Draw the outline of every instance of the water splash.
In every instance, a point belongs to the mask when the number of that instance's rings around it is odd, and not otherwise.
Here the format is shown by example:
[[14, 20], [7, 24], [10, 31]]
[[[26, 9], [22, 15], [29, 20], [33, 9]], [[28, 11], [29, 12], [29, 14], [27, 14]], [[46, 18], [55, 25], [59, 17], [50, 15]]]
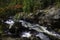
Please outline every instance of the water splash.
[[9, 28], [9, 29], [13, 26], [14, 22], [14, 21], [10, 19], [4, 22], [9, 25], [10, 25]]
[[21, 37], [27, 37], [27, 38], [31, 37], [31, 33], [29, 32], [23, 32]]

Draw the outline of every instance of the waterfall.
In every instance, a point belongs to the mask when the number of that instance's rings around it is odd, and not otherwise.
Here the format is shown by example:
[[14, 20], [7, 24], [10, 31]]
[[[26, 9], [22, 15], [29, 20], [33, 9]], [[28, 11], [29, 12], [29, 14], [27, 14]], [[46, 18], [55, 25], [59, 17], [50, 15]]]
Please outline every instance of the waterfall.
[[[60, 39], [60, 35], [57, 33], [54, 32], [54, 31], [49, 31], [49, 30], [47, 30], [47, 27], [41, 26], [38, 24], [31, 23], [23, 20], [20, 20], [18, 22], [20, 22], [23, 27], [28, 28], [29, 30], [32, 30], [32, 29], [38, 32], [39, 32], [34, 36], [39, 37], [41, 40], [50, 40], [49, 37], [47, 35], [50, 35], [53, 36], [53, 37], [58, 38]], [[9, 24], [10, 26], [9, 27], [9, 29], [12, 28], [13, 25], [16, 22], [11, 19], [9, 19], [9, 20], [5, 21], [6, 24]], [[24, 31], [22, 33], [21, 37], [27, 37], [27, 38], [31, 37], [32, 34], [30, 33], [30, 31], [29, 32], [26, 32]], [[11, 34], [11, 33], [8, 33], [8, 34]], [[46, 36], [45, 34], [47, 34]], [[44, 34], [44, 33], [46, 33]], [[22, 29], [23, 30], [23, 29]]]

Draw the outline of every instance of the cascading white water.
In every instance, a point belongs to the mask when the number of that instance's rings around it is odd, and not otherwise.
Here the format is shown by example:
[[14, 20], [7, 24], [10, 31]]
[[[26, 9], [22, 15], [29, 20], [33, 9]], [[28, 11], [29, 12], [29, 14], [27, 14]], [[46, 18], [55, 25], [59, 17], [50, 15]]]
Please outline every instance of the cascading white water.
[[[60, 40], [60, 35], [56, 33], [51, 32], [53, 31], [49, 31], [48, 32], [47, 27], [41, 26], [39, 24], [35, 24], [27, 22], [23, 20], [19, 20], [18, 22], [21, 22], [22, 26], [23, 26], [30, 29], [31, 30], [32, 29], [38, 31], [36, 32], [40, 32], [34, 36], [36, 36], [40, 38], [42, 40], [50, 40], [48, 36], [42, 33], [45, 33], [49, 35], [53, 36], [57, 38], [57, 36]], [[31, 36], [30, 32], [23, 32], [21, 37], [27, 37], [27, 38], [31, 37]], [[5, 22], [6, 23], [10, 25], [9, 28], [10, 29], [13, 25], [15, 22], [12, 20], [10, 19]], [[23, 29], [22, 28], [22, 30], [23, 30]]]
[[[18, 22], [22, 22], [22, 25], [25, 27], [30, 27], [28, 28], [33, 29], [39, 32], [45, 33], [52, 36], [57, 38], [57, 36], [59, 40], [60, 39], [60, 35], [56, 35], [58, 34], [52, 31], [48, 31], [46, 27], [42, 26], [41, 26], [38, 24], [32, 24], [23, 20]], [[48, 40], [48, 38], [45, 39]], [[45, 34], [44, 36], [46, 36]]]
[[14, 21], [10, 19], [5, 22], [5, 23], [10, 25], [9, 28], [9, 29], [13, 26], [14, 22]]

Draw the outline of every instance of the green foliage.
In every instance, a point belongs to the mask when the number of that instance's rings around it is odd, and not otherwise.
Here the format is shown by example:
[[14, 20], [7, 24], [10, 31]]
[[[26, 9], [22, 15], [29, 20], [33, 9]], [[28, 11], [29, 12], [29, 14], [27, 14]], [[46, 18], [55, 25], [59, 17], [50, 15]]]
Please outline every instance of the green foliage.
[[60, 0], [55, 0], [55, 3], [58, 8], [60, 8]]
[[[43, 8], [49, 7], [47, 6], [54, 4], [55, 2], [58, 7], [60, 6], [60, 0], [0, 0], [0, 2], [2, 2], [4, 4], [2, 5], [1, 3], [0, 7], [1, 7], [0, 10], [0, 16], [4, 16], [8, 15], [6, 16], [14, 15], [19, 12], [21, 12], [19, 10], [21, 9], [14, 9], [14, 8], [12, 9], [8, 8], [17, 4], [22, 5], [24, 6], [22, 8], [24, 13], [26, 14], [27, 13], [28, 14], [32, 12], [35, 13], [35, 11], [39, 9], [40, 10], [41, 9], [45, 9]], [[3, 8], [2, 7], [3, 5]], [[6, 9], [7, 8], [9, 9]]]
[[16, 4], [16, 0], [11, 0], [9, 4], [9, 6], [12, 6]]
[[0, 8], [3, 7], [7, 7], [9, 5], [10, 1], [11, 0], [0, 0]]
[[17, 13], [14, 17], [14, 21], [18, 21], [21, 17], [21, 15]]
[[0, 33], [4, 32], [2, 30], [2, 26], [0, 24]]
[[26, 12], [29, 13], [30, 12], [30, 8], [31, 0], [24, 0], [23, 3], [23, 10], [26, 14]]

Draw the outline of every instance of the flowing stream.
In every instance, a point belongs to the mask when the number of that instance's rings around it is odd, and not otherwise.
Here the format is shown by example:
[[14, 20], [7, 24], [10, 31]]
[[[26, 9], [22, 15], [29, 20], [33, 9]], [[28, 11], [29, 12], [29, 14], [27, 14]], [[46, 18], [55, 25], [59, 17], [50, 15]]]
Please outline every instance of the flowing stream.
[[[20, 34], [21, 33], [17, 34], [20, 35], [22, 37], [27, 37], [27, 38], [31, 37], [33, 33], [31, 33], [31, 29], [32, 30], [38, 31], [34, 33], [35, 36], [40, 38], [42, 40], [49, 40], [51, 39], [47, 36], [50, 35], [52, 35], [56, 37], [57, 38], [58, 37], [59, 39], [60, 35], [53, 31], [49, 31], [45, 30], [48, 28], [46, 27], [40, 26], [39, 24], [31, 23], [24, 20], [18, 20], [20, 21], [16, 21], [22, 24], [21, 25], [29, 30], [28, 32], [26, 29], [26, 31], [22, 29], [24, 31]], [[7, 29], [11, 29], [16, 22], [14, 20], [10, 19], [7, 20], [3, 23], [5, 23], [9, 25], [9, 28]], [[7, 31], [7, 34], [12, 35], [12, 33]], [[47, 34], [48, 34], [48, 35], [44, 35]], [[16, 26], [16, 28], [17, 28], [17, 27]], [[19, 29], [19, 31], [20, 31], [20, 30]]]

